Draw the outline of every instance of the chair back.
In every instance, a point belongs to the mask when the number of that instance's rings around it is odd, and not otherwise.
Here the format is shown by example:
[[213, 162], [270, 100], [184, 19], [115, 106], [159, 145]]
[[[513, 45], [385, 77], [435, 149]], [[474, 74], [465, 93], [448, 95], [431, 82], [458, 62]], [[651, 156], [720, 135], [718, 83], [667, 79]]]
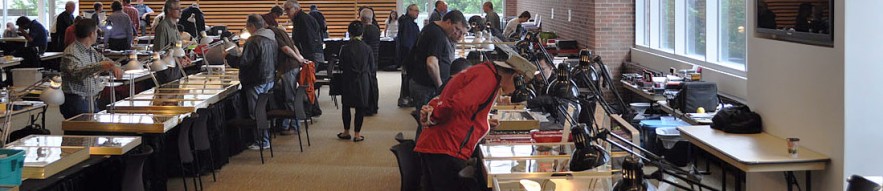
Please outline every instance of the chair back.
[[413, 151], [416, 145], [415, 141], [406, 141], [393, 146], [389, 149], [393, 152], [397, 159], [400, 172], [401, 180], [401, 191], [411, 191], [420, 190], [420, 183], [422, 174], [421, 169], [420, 163], [417, 156], [417, 153]]
[[847, 179], [848, 185], [846, 191], [878, 191], [882, 189], [880, 184], [879, 184], [859, 175], [852, 175], [851, 177]]
[[269, 129], [269, 123], [267, 117], [267, 106], [270, 98], [272, 94], [270, 93], [263, 93], [258, 95], [258, 99], [255, 106], [255, 118], [256, 124], [258, 129]]
[[191, 149], [191, 145], [190, 140], [191, 142], [190, 134], [192, 126], [193, 120], [191, 117], [187, 117], [182, 120], [182, 122], [179, 126], [178, 139], [177, 138], [178, 143], [179, 157], [182, 163], [190, 163], [194, 161], [194, 157]]
[[196, 113], [197, 117], [193, 121], [191, 132], [192, 131], [193, 138], [194, 150], [200, 151], [207, 150], [211, 148], [211, 144], [209, 139], [208, 130], [207, 125], [208, 127], [208, 121], [210, 117], [210, 113], [211, 113], [209, 109], [204, 108], [202, 109], [198, 109]]
[[306, 86], [300, 86], [296, 89], [295, 98], [295, 114], [297, 119], [307, 119], [308, 117], [306, 113], [306, 106], [305, 102], [308, 102], [306, 92]]
[[141, 153], [133, 154], [127, 156], [125, 161], [126, 165], [125, 170], [122, 181], [122, 190], [133, 191], [144, 191], [143, 176], [143, 165], [146, 159], [154, 152], [152, 147], [148, 145], [142, 145]]

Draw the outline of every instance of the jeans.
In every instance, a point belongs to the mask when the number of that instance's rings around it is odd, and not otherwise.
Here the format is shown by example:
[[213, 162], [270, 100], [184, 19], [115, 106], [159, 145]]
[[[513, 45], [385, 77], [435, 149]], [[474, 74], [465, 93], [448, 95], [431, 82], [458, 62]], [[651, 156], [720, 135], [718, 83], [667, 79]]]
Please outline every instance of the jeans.
[[[89, 113], [90, 104], [89, 97], [85, 97], [75, 94], [68, 94], [64, 94], [65, 102], [59, 107], [60, 111], [65, 119], [71, 118], [83, 113]], [[95, 96], [91, 102], [91, 106], [94, 112], [100, 111], [97, 107], [97, 100], [94, 100]]]
[[[243, 87], [242, 90], [245, 91], [246, 102], [249, 113], [249, 115], [252, 119], [256, 119], [255, 116], [256, 103], [258, 99], [258, 95], [269, 92], [274, 86], [274, 82], [269, 82], [269, 83], [253, 86], [247, 87]], [[256, 137], [255, 142], [264, 144], [261, 146], [267, 146], [269, 143], [269, 133], [265, 131], [260, 132], [260, 137]]]
[[[295, 97], [297, 85], [297, 78], [301, 68], [296, 68], [281, 75], [280, 84], [275, 84], [276, 92], [275, 92], [277, 100], [280, 102], [281, 108], [290, 111], [295, 111]], [[299, 124], [297, 120], [287, 119], [281, 119], [281, 130], [288, 130], [293, 128], [293, 130], [297, 131], [299, 127]]]
[[[416, 110], [419, 112], [423, 105], [427, 104], [433, 97], [437, 95], [437, 87], [431, 87], [422, 85], [413, 80], [409, 80], [410, 95], [413, 100], [412, 104], [415, 105]], [[420, 134], [422, 131], [422, 127], [418, 122], [418, 126], [416, 132], [415, 140], [419, 138]]]

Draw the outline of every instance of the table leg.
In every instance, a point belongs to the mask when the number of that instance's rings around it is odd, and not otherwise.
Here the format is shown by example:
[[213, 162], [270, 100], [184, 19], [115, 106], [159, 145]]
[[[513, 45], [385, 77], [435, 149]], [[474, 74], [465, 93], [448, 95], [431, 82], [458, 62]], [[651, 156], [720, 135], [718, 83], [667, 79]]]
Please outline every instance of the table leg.
[[726, 167], [724, 167], [724, 164], [722, 164], [720, 165], [721, 169], [721, 179], [722, 191], [726, 191], [727, 190], [727, 186], [726, 173], [727, 175]]
[[811, 179], [811, 171], [807, 171], [805, 172], [806, 174], [806, 181], [805, 179], [806, 185], [806, 189], [807, 191], [811, 191], [812, 190], [811, 183], [812, 182]]
[[792, 183], [793, 172], [791, 171], [786, 171], [788, 172], [784, 172], [785, 176], [785, 178], [787, 185], [787, 191], [793, 191], [793, 181]]
[[737, 173], [739, 172], [737, 170], [734, 174], [735, 183], [734, 181], [735, 189], [737, 191], [742, 191], [742, 184], [744, 180], [741, 174]]

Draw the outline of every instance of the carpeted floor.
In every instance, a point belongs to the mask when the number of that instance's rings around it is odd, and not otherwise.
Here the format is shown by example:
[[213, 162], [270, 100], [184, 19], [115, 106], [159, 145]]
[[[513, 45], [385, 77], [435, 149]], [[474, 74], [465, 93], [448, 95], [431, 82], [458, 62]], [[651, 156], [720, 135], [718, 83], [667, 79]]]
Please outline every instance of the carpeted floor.
[[[362, 133], [366, 139], [362, 142], [355, 143], [350, 140], [337, 139], [336, 134], [342, 130], [341, 110], [336, 108], [327, 93], [327, 87], [323, 87], [319, 101], [324, 114], [315, 119], [315, 123], [310, 125], [310, 131], [312, 146], [308, 146], [304, 135], [304, 152], [300, 152], [297, 136], [279, 136], [273, 140], [275, 157], [269, 159], [269, 151], [265, 151], [266, 164], [261, 164], [258, 151], [246, 151], [230, 159], [230, 163], [224, 166], [218, 173], [218, 182], [211, 182], [211, 174], [202, 177], [205, 190], [305, 190], [309, 191], [326, 190], [398, 190], [400, 186], [399, 173], [396, 159], [389, 149], [395, 142], [394, 135], [399, 132], [404, 132], [406, 137], [413, 137], [416, 123], [409, 114], [413, 108], [397, 108], [397, 101], [401, 80], [399, 72], [386, 72], [380, 71], [378, 76], [380, 95], [380, 110], [377, 115], [365, 118]], [[169, 190], [184, 190], [182, 179], [180, 177], [168, 179]], [[189, 189], [193, 191], [193, 184], [188, 180]]]

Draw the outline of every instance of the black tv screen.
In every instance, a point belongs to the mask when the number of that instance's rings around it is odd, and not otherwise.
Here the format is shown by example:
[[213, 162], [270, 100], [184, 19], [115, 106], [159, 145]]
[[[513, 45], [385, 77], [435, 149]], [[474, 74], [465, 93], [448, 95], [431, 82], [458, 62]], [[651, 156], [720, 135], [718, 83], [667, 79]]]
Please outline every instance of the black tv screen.
[[762, 37], [770, 38], [817, 45], [832, 46], [833, 44], [834, 23], [833, 12], [834, 0], [756, 0], [756, 20], [756, 32]]

